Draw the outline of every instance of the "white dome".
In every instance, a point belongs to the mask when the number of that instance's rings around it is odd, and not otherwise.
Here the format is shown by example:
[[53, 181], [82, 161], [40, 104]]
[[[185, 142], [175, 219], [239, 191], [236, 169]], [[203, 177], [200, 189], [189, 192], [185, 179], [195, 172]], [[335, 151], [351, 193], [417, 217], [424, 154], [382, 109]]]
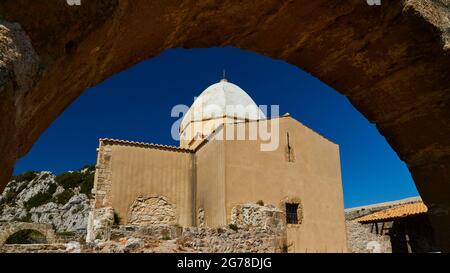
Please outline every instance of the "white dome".
[[238, 86], [224, 79], [217, 83], [212, 85], [203, 91], [190, 108], [185, 115], [181, 123], [181, 128], [184, 128], [193, 121], [198, 121], [216, 118], [227, 117], [234, 118], [238, 120], [257, 120], [266, 118], [264, 114], [249, 95], [242, 89]]

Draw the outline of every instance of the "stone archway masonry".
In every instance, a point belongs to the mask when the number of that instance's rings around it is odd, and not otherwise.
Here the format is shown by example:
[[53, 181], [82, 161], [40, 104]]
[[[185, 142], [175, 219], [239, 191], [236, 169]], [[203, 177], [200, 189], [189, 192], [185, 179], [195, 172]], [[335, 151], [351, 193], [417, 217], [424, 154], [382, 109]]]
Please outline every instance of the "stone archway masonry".
[[46, 224], [35, 223], [17, 222], [12, 223], [0, 223], [0, 247], [5, 244], [5, 243], [9, 237], [18, 232], [24, 230], [34, 230], [39, 232], [45, 236], [48, 244], [53, 244], [57, 242], [55, 234], [52, 225]]
[[325, 0], [311, 0], [212, 1], [208, 0], [162, 1], [127, 0], [99, 0], [81, 1], [81, 6], [70, 6], [63, 0], [36, 1], [28, 0], [2, 0], [0, 6], [0, 132], [0, 187], [4, 187], [10, 177], [16, 159], [26, 154], [40, 135], [59, 114], [88, 87], [93, 86], [140, 61], [156, 56], [167, 48], [182, 47], [188, 48], [230, 45], [285, 61], [307, 71], [349, 98], [352, 104], [374, 124], [409, 168], [422, 198], [429, 208], [434, 231], [444, 250], [450, 252], [450, 136], [450, 56], [448, 52], [450, 45], [449, 1], [445, 0], [417, 0], [385, 1], [379, 6], [371, 6], [364, 0], [335, 1]]

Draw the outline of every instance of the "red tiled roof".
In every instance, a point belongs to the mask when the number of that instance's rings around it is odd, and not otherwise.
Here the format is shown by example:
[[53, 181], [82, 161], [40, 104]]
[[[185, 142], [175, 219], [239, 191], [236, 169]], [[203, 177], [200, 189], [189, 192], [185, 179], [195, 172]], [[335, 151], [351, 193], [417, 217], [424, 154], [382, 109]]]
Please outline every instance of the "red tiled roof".
[[423, 202], [417, 202], [409, 204], [401, 205], [391, 208], [375, 212], [355, 219], [353, 220], [361, 223], [374, 222], [383, 221], [387, 221], [410, 216], [414, 215], [423, 214], [427, 213], [428, 209]]
[[145, 147], [162, 149], [169, 150], [184, 152], [188, 152], [190, 153], [194, 152], [193, 150], [189, 149], [182, 148], [174, 146], [164, 145], [151, 143], [139, 142], [124, 140], [113, 139], [107, 138], [101, 138], [100, 141], [115, 144], [124, 145], [128, 145]]

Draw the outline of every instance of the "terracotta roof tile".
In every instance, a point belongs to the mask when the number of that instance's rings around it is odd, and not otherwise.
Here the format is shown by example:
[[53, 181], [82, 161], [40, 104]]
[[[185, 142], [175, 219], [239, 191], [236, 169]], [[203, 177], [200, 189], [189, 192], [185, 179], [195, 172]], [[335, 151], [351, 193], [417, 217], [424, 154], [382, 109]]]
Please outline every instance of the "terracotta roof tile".
[[401, 205], [391, 208], [375, 212], [355, 219], [353, 220], [362, 223], [382, 221], [387, 221], [419, 214], [425, 214], [428, 210], [426, 206], [423, 202], [416, 202], [414, 203]]
[[139, 142], [124, 140], [105, 138], [101, 138], [100, 141], [103, 142], [110, 142], [108, 143], [127, 145], [138, 146], [145, 147], [162, 149], [169, 150], [184, 152], [188, 152], [190, 153], [194, 152], [194, 150], [182, 148], [175, 146], [164, 145], [151, 143]]

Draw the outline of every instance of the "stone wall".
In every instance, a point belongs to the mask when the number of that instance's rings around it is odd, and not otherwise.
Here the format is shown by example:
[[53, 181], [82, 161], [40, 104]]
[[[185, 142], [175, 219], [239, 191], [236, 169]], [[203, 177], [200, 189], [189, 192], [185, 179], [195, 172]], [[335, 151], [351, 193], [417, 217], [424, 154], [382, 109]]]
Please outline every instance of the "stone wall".
[[239, 227], [257, 227], [261, 228], [282, 229], [285, 227], [285, 218], [284, 213], [275, 207], [270, 205], [267, 206], [249, 203], [246, 204], [238, 205], [233, 208], [231, 214], [231, 220], [233, 224]]
[[181, 247], [190, 248], [197, 252], [216, 253], [274, 253], [286, 251], [285, 234], [274, 229], [256, 228], [233, 229], [229, 227], [219, 228], [201, 228], [192, 227], [188, 228], [185, 228], [181, 237], [178, 241], [178, 243]]
[[94, 198], [94, 207], [97, 208], [111, 206], [111, 200], [109, 200], [112, 184], [111, 183], [111, 164], [112, 148], [107, 145], [103, 145], [100, 140], [100, 147], [98, 148], [98, 152], [95, 179], [94, 186], [92, 191]]
[[179, 226], [175, 225], [162, 225], [144, 226], [140, 226], [127, 225], [123, 226], [114, 226], [112, 230], [110, 240], [116, 240], [121, 238], [126, 237], [150, 238], [156, 240], [167, 240], [176, 239], [181, 237], [183, 232], [183, 228]]
[[88, 222], [86, 241], [91, 242], [95, 240], [106, 241], [110, 239], [111, 229], [114, 223], [114, 209], [111, 207], [106, 207], [104, 208], [94, 209], [90, 212]]
[[168, 225], [176, 223], [176, 207], [174, 204], [170, 203], [167, 197], [156, 195], [152, 195], [148, 196], [141, 196], [137, 198], [130, 206], [128, 213], [128, 219], [127, 223], [132, 225], [143, 226], [153, 225], [168, 224]]
[[31, 223], [18, 222], [14, 223], [0, 223], [0, 247], [4, 244], [10, 236], [20, 231], [25, 230], [34, 230], [39, 232], [46, 237], [48, 243], [56, 243], [56, 237], [52, 226], [48, 224]]
[[370, 228], [355, 221], [347, 221], [347, 238], [348, 248], [349, 252], [356, 253], [392, 253], [390, 238], [388, 235], [381, 236], [370, 232]]
[[284, 232], [276, 229], [258, 228], [251, 227], [241, 228], [230, 226], [218, 228], [204, 227], [192, 227], [184, 228], [177, 226], [164, 225], [143, 227], [126, 225], [128, 226], [117, 226], [112, 229], [110, 240], [106, 241], [96, 241], [88, 245], [84, 250], [93, 252], [122, 253], [130, 252], [135, 253], [149, 253], [160, 252], [167, 253], [180, 252], [227, 253], [271, 253], [284, 252], [287, 250]]
[[232, 221], [232, 225], [216, 228], [208, 227], [204, 226], [183, 228], [181, 235], [176, 238], [177, 245], [181, 249], [189, 249], [195, 252], [205, 252], [212, 253], [216, 252], [239, 253], [249, 252], [260, 253], [268, 252], [270, 253], [286, 251], [286, 227], [284, 213], [273, 206], [269, 205], [265, 206], [251, 203], [237, 205], [233, 208], [231, 217]]
[[[145, 214], [136, 218], [133, 225], [125, 225], [113, 226], [114, 213], [112, 208], [95, 210], [96, 215], [92, 223], [92, 234], [88, 233], [89, 240], [92, 252], [218, 252], [224, 252], [243, 253], [247, 252], [264, 253], [283, 252], [287, 251], [286, 228], [284, 213], [273, 206], [263, 206], [250, 203], [238, 205], [234, 208], [231, 216], [233, 223], [228, 226], [216, 228], [205, 226], [202, 220], [200, 227], [184, 227], [174, 224], [167, 224], [172, 216], [167, 218], [163, 217], [173, 208], [166, 198], [157, 195], [145, 198], [138, 198], [134, 205], [129, 209], [138, 208], [135, 210]], [[150, 219], [145, 218], [152, 214], [155, 206], [162, 211], [161, 218], [156, 222], [152, 220], [155, 215]]]
[[77, 243], [70, 243], [66, 244], [34, 244], [20, 245], [16, 244], [8, 245], [3, 245], [0, 249], [0, 253], [77, 253], [81, 252], [80, 245]]

